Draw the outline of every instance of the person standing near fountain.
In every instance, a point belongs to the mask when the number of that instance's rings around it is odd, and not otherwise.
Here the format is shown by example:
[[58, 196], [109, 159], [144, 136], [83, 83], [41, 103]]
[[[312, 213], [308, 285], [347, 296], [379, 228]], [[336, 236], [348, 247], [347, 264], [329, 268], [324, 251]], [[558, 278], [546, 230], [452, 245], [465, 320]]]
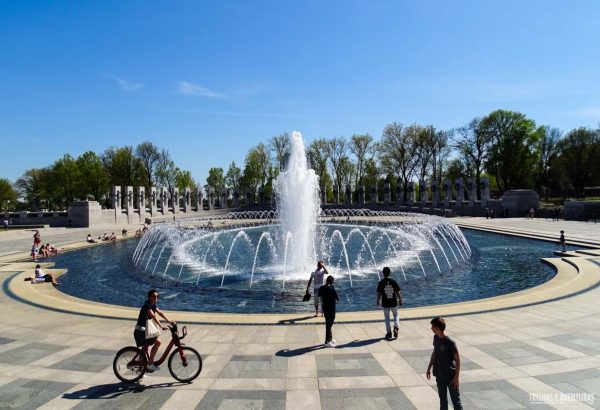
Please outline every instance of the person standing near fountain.
[[386, 328], [386, 339], [392, 339], [392, 334], [390, 320], [390, 311], [392, 312], [394, 320], [393, 337], [398, 338], [399, 325], [398, 306], [403, 304], [402, 298], [400, 292], [400, 288], [397, 282], [389, 277], [391, 273], [390, 267], [384, 267], [383, 270], [384, 279], [380, 280], [377, 286], [377, 306], [383, 308]]
[[566, 242], [564, 232], [564, 230], [561, 230], [560, 232], [559, 245], [562, 246], [562, 251], [563, 253], [566, 252]]
[[[312, 272], [307, 285], [306, 293], [307, 295], [312, 281], [313, 283], [314, 297], [315, 313], [315, 317], [319, 316], [318, 315], [319, 307], [319, 298], [318, 294], [319, 290], [324, 283], [324, 278], [325, 274], [329, 274], [328, 270], [325, 267], [323, 261], [318, 261], [316, 271]], [[322, 307], [322, 317], [324, 310], [322, 305]]]
[[336, 311], [336, 304], [339, 300], [339, 297], [333, 285], [334, 281], [333, 276], [329, 275], [326, 280], [326, 284], [320, 287], [318, 291], [318, 297], [320, 297], [322, 302], [322, 308], [325, 318], [326, 333], [324, 347], [335, 347], [335, 343], [333, 339], [332, 328], [335, 319]]

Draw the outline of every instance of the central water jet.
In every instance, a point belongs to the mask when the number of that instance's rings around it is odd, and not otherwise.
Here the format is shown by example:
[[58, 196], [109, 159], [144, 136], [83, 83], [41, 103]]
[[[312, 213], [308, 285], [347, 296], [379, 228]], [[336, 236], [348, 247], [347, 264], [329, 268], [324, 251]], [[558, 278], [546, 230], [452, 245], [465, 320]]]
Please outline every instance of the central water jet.
[[290, 267], [286, 270], [296, 273], [307, 272], [316, 264], [315, 238], [317, 219], [320, 213], [319, 178], [313, 170], [309, 169], [302, 135], [295, 131], [291, 134], [289, 160], [286, 168], [282, 171], [274, 182], [274, 187], [277, 198], [277, 204], [283, 237], [287, 237], [288, 233], [292, 235], [292, 249], [288, 251], [287, 263]]

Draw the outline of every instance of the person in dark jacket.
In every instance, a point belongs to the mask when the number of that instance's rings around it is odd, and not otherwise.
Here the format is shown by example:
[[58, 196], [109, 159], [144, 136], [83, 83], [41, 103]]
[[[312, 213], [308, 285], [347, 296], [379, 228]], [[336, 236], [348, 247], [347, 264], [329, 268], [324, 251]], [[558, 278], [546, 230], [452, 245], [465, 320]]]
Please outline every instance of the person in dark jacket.
[[322, 309], [325, 319], [326, 333], [324, 347], [335, 347], [335, 341], [332, 335], [332, 327], [335, 319], [336, 311], [336, 304], [339, 300], [339, 297], [333, 285], [334, 281], [333, 276], [329, 275], [326, 279], [326, 284], [319, 288], [318, 295], [321, 299]]

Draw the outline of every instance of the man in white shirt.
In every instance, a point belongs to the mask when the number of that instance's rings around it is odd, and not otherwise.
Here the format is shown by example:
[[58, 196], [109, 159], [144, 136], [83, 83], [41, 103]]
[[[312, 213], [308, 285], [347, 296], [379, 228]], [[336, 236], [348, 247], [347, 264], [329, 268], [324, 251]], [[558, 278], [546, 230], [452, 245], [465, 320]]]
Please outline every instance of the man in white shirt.
[[313, 272], [312, 272], [307, 285], [306, 293], [309, 293], [309, 289], [312, 281], [313, 283], [313, 287], [315, 310], [315, 317], [319, 316], [318, 315], [319, 303], [318, 291], [320, 287], [324, 285], [324, 276], [330, 274], [325, 267], [323, 261], [319, 261], [317, 265], [317, 269]]

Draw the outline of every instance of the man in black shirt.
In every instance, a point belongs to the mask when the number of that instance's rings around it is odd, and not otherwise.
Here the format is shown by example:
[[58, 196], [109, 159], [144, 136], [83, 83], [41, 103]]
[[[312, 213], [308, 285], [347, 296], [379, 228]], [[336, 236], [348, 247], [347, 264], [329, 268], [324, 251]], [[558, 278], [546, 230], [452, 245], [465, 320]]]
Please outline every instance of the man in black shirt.
[[431, 330], [435, 333], [433, 343], [434, 349], [427, 369], [426, 376], [428, 380], [431, 378], [431, 370], [433, 366], [433, 374], [436, 378], [441, 410], [448, 409], [447, 392], [449, 391], [453, 406], [455, 410], [462, 410], [462, 405], [460, 399], [459, 387], [460, 357], [455, 342], [444, 334], [446, 326], [444, 319], [439, 316], [431, 320]]
[[377, 307], [383, 307], [386, 327], [386, 338], [391, 339], [392, 335], [390, 321], [390, 310], [393, 314], [394, 320], [394, 338], [398, 338], [399, 325], [398, 308], [398, 304], [402, 305], [403, 304], [399, 285], [393, 279], [389, 278], [391, 272], [389, 267], [384, 267], [383, 270], [384, 279], [380, 280], [377, 286]]
[[336, 302], [339, 301], [339, 297], [333, 285], [334, 279], [330, 274], [326, 279], [326, 284], [319, 288], [318, 295], [321, 299], [323, 313], [325, 318], [326, 332], [325, 342], [324, 347], [335, 347], [335, 342], [333, 341], [332, 328], [335, 319], [336, 309]]

